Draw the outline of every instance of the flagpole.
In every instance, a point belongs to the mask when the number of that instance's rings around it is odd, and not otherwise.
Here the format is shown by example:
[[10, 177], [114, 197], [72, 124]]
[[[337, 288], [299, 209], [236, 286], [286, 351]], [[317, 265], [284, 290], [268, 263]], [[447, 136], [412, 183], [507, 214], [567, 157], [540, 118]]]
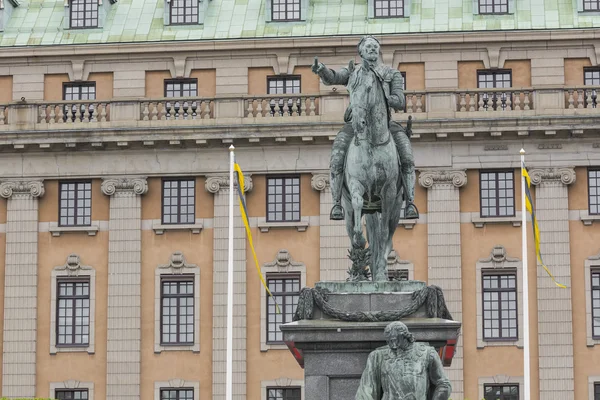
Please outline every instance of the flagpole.
[[229, 186], [229, 219], [228, 264], [227, 295], [227, 319], [226, 354], [226, 400], [232, 400], [233, 368], [232, 369], [233, 353], [233, 270], [234, 216], [234, 170], [235, 156], [234, 152], [235, 148], [232, 144], [229, 148], [230, 154]]
[[522, 280], [523, 288], [523, 318], [524, 360], [524, 399], [529, 400], [531, 391], [530, 374], [530, 347], [529, 324], [528, 273], [528, 252], [526, 227], [527, 219], [525, 182], [525, 178], [523, 172], [524, 165], [525, 149], [520, 149], [521, 161], [521, 214], [522, 220], [521, 224], [522, 230], [522, 264], [523, 276]]

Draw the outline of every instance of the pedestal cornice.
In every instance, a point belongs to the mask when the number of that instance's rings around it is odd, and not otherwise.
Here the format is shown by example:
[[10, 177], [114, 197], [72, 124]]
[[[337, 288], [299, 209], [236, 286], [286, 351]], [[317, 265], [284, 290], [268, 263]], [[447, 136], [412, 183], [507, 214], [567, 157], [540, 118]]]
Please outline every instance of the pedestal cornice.
[[0, 197], [6, 198], [10, 198], [14, 195], [15, 196], [30, 196], [34, 198], [43, 197], [45, 190], [42, 179], [38, 181], [8, 181], [0, 182]]
[[143, 177], [129, 178], [125, 177], [119, 178], [110, 178], [104, 179], [101, 185], [101, 189], [104, 194], [110, 196], [114, 195], [116, 193], [123, 193], [137, 195], [144, 195], [148, 190], [147, 178]]
[[575, 182], [576, 178], [575, 171], [573, 167], [562, 167], [560, 168], [533, 168], [528, 171], [533, 185], [538, 185], [542, 183], [561, 183], [565, 185], [569, 185]]
[[[229, 175], [217, 175], [215, 176], [206, 176], [205, 189], [209, 192], [215, 194], [221, 190], [225, 190], [229, 188]], [[253, 188], [253, 183], [251, 175], [244, 174], [244, 192], [250, 192]]]
[[452, 185], [459, 188], [463, 186], [467, 183], [467, 176], [465, 170], [420, 170], [419, 178], [418, 180], [420, 185], [428, 189], [436, 185]]

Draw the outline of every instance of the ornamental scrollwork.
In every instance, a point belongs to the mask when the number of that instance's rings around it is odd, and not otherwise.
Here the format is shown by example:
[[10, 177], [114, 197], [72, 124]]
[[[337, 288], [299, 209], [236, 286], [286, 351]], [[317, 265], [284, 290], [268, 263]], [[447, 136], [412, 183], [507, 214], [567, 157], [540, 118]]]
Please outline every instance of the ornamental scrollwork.
[[544, 181], [549, 182], [560, 182], [565, 185], [569, 185], [575, 182], [576, 176], [574, 168], [570, 167], [563, 167], [559, 168], [534, 168], [529, 170], [529, 175], [531, 179], [531, 184], [538, 185]]
[[35, 198], [42, 197], [45, 192], [43, 181], [5, 181], [0, 183], [0, 197], [6, 198], [10, 198], [14, 195], [26, 196], [30, 196]]
[[[205, 184], [205, 189], [209, 192], [215, 194], [224, 189], [228, 189], [229, 185], [229, 177], [225, 175], [220, 175], [218, 176], [207, 176]], [[244, 174], [244, 192], [248, 192], [252, 190], [253, 186], [252, 176]]]
[[419, 184], [426, 188], [430, 188], [436, 185], [452, 185], [458, 188], [464, 186], [467, 182], [467, 176], [465, 170], [421, 170], [419, 176]]
[[311, 179], [311, 186], [314, 190], [318, 191], [322, 191], [324, 190], [328, 187], [330, 183], [330, 179], [328, 174], [325, 174], [322, 173], [318, 174], [314, 174], [312, 178]]
[[143, 177], [139, 178], [108, 178], [103, 180], [101, 187], [102, 192], [106, 195], [111, 196], [118, 192], [128, 192], [137, 195], [144, 195], [148, 190], [147, 178]]

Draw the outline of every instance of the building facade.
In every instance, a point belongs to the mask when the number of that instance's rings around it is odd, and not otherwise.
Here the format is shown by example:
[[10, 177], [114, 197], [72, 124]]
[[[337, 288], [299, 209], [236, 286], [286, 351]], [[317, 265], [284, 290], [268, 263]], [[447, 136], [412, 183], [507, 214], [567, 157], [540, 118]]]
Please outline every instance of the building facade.
[[384, 63], [400, 70], [405, 78], [407, 109], [392, 116], [403, 123], [413, 115], [412, 139], [418, 178], [416, 197], [420, 220], [400, 220], [388, 264], [399, 278], [419, 279], [443, 288], [451, 314], [464, 325], [450, 374], [454, 399], [523, 399], [523, 307], [519, 149], [526, 149], [545, 262], [567, 289], [558, 289], [536, 263], [531, 234], [528, 266], [532, 381], [532, 398], [544, 400], [600, 400], [600, 305], [600, 112], [596, 102], [600, 81], [599, 0], [445, 0], [355, 0], [339, 2], [328, 0], [0, 0], [0, 342], [2, 395], [75, 399], [223, 399], [225, 394], [228, 147], [234, 143], [238, 162], [246, 173], [247, 204], [257, 256], [268, 283], [284, 312], [278, 316], [261, 286], [238, 214], [235, 227], [234, 396], [237, 400], [303, 399], [303, 372], [281, 341], [278, 325], [289, 321], [300, 288], [322, 280], [345, 280], [348, 265], [346, 228], [328, 218], [332, 203], [327, 172], [332, 141], [341, 127], [348, 97], [344, 86], [323, 86], [311, 71], [314, 56], [335, 70], [358, 58], [355, 45], [363, 34], [374, 34], [381, 42]]

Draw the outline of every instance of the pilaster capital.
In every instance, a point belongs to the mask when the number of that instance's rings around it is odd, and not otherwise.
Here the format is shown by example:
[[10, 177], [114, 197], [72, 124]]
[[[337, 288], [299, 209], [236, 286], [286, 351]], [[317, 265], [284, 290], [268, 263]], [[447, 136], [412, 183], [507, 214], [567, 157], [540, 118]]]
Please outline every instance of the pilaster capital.
[[419, 178], [418, 180], [420, 185], [426, 188], [430, 188], [436, 185], [452, 185], [458, 188], [464, 186], [467, 182], [467, 176], [465, 170], [420, 170]]
[[34, 198], [43, 197], [45, 191], [42, 179], [37, 181], [6, 181], [0, 182], [0, 197], [7, 198], [7, 199], [13, 197], [13, 196], [24, 197], [30, 196]]
[[[206, 176], [205, 189], [209, 192], [215, 194], [221, 190], [225, 190], [229, 188], [229, 175], [216, 175], [214, 176]], [[251, 176], [244, 174], [244, 192], [250, 192], [253, 188], [253, 182]]]
[[565, 185], [569, 185], [575, 182], [576, 178], [575, 171], [573, 167], [562, 167], [558, 168], [534, 168], [529, 170], [528, 172], [531, 179], [531, 183], [534, 185], [538, 185], [542, 183], [561, 183]]
[[330, 178], [329, 174], [323, 173], [313, 173], [313, 175], [311, 179], [311, 188], [317, 191], [322, 191], [329, 187], [330, 183]]
[[148, 190], [148, 186], [146, 177], [117, 177], [115, 178], [109, 178], [103, 179], [101, 186], [102, 192], [106, 195], [111, 196], [117, 193], [136, 195], [144, 195]]

